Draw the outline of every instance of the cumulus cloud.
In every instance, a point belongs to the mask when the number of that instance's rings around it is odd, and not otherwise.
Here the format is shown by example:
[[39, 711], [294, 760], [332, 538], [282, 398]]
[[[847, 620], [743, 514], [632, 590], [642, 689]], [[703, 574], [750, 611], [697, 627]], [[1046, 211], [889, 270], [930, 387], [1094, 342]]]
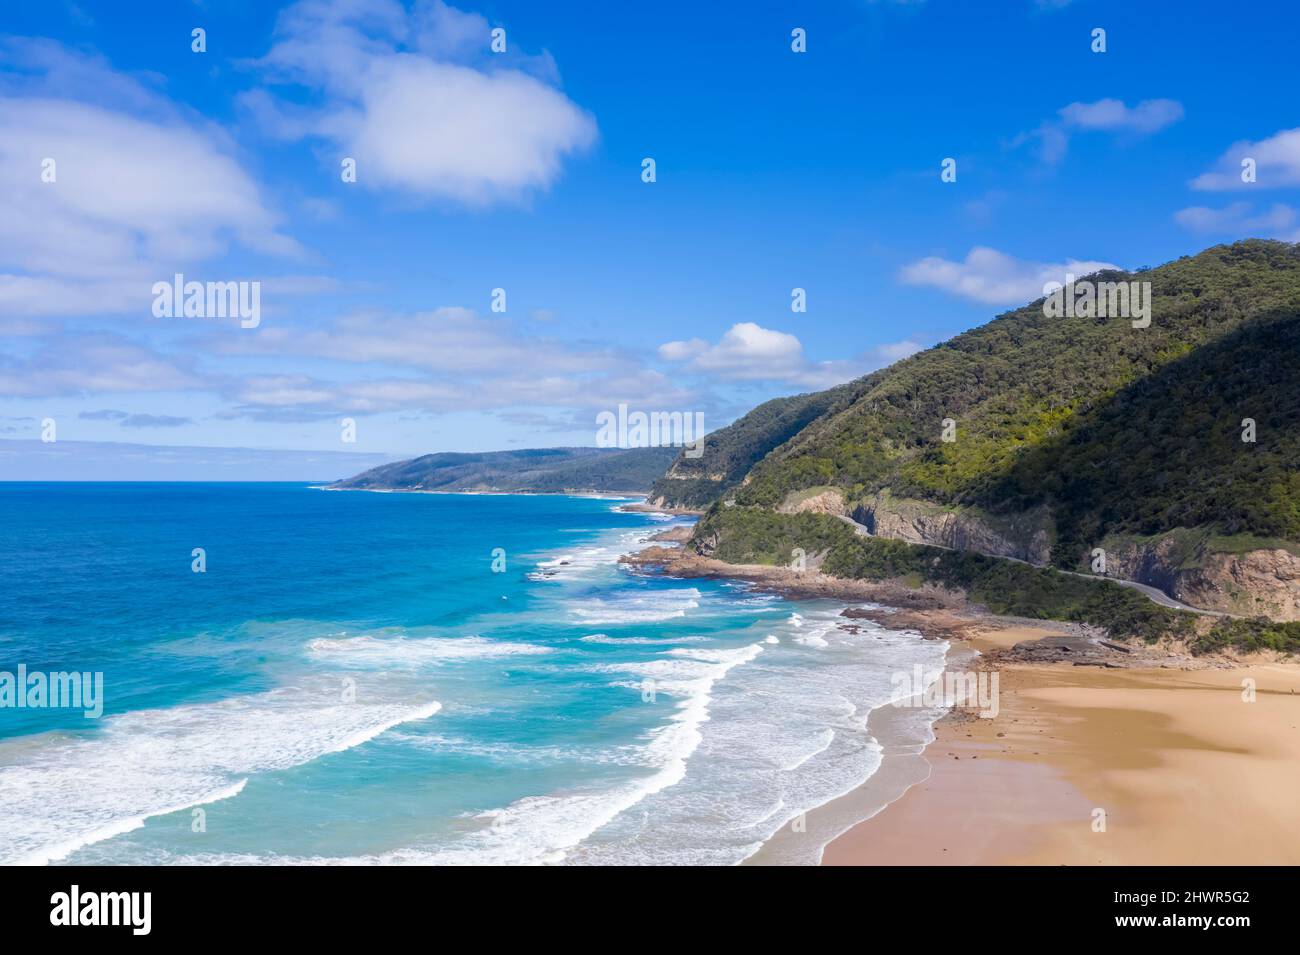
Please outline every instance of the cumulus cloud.
[[1049, 164], [1054, 164], [1062, 160], [1068, 151], [1071, 132], [1106, 132], [1136, 136], [1150, 135], [1180, 120], [1185, 113], [1180, 102], [1168, 99], [1149, 99], [1129, 107], [1121, 99], [1105, 98], [1091, 103], [1075, 102], [1061, 108], [1055, 119], [1046, 121], [1033, 131], [1020, 134], [1011, 143], [1016, 146], [1033, 141], [1038, 143], [1040, 159]]
[[1065, 126], [1085, 130], [1127, 131], [1143, 134], [1154, 133], [1181, 119], [1184, 113], [1183, 108], [1179, 102], [1167, 99], [1144, 100], [1131, 107], [1126, 106], [1122, 100], [1108, 98], [1089, 103], [1076, 102], [1060, 109], [1059, 114]]
[[555, 66], [548, 56], [526, 58], [515, 52], [503, 57], [489, 53], [490, 26], [485, 18], [449, 7], [440, 0], [422, 0], [409, 12], [393, 0], [302, 0], [282, 12], [276, 27], [277, 41], [257, 64], [269, 81], [304, 88], [319, 101], [305, 106], [295, 97], [277, 98], [264, 91], [250, 93], [243, 101], [273, 133], [289, 139], [311, 137], [332, 143], [338, 156], [356, 159], [358, 184], [475, 205], [513, 198], [548, 187], [558, 178], [564, 158], [588, 148], [597, 136], [595, 120], [554, 86]]
[[[47, 41], [8, 41], [0, 41], [0, 208], [0, 309], [6, 314], [66, 314], [148, 308], [150, 282], [177, 267], [222, 254], [234, 243], [265, 254], [296, 256], [303, 250], [283, 232], [253, 179], [241, 167], [227, 138], [205, 123], [185, 117], [144, 85], [110, 69], [104, 61], [74, 53]], [[117, 106], [101, 104], [105, 91], [112, 92]]]
[[660, 357], [668, 361], [689, 360], [696, 370], [718, 374], [722, 377], [740, 379], [761, 379], [784, 378], [800, 372], [805, 366], [802, 345], [798, 338], [790, 334], [764, 328], [752, 322], [734, 324], [715, 345], [701, 339], [667, 342], [659, 348]]
[[1080, 277], [1094, 272], [1120, 268], [1112, 263], [1071, 259], [1061, 263], [1045, 263], [1015, 258], [992, 248], [979, 246], [971, 249], [963, 262], [934, 257], [928, 257], [903, 267], [899, 278], [906, 284], [939, 288], [952, 294], [990, 305], [1020, 305], [1041, 297], [1045, 283], [1056, 281], [1064, 284], [1067, 273]]
[[746, 322], [732, 325], [715, 344], [698, 338], [666, 342], [658, 348], [659, 357], [666, 362], [681, 363], [692, 372], [725, 380], [776, 381], [799, 387], [824, 388], [848, 381], [880, 366], [905, 357], [919, 350], [921, 346], [909, 340], [880, 346], [859, 359], [815, 362], [805, 358], [802, 344], [796, 336]]
[[[1246, 188], [1267, 188], [1300, 185], [1300, 128], [1278, 131], [1271, 136], [1259, 141], [1242, 141], [1235, 143], [1222, 155], [1213, 168], [1192, 180], [1192, 188], [1205, 191], [1219, 191]], [[1249, 158], [1255, 160], [1256, 183], [1242, 182], [1242, 161]]]

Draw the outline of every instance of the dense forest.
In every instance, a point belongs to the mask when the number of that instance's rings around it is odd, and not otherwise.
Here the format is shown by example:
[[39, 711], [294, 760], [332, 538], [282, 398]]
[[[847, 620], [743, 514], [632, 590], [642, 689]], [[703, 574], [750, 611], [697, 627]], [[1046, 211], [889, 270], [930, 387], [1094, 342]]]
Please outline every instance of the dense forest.
[[853, 390], [853, 385], [846, 385], [823, 392], [773, 399], [760, 405], [732, 424], [709, 434], [705, 439], [703, 454], [694, 458], [678, 455], [671, 468], [653, 485], [651, 499], [662, 499], [673, 507], [701, 508], [736, 486], [762, 458], [840, 402], [847, 401]]
[[[823, 394], [826, 411], [759, 461], [734, 495], [739, 504], [775, 508], [789, 492], [828, 485], [841, 487], [851, 501], [880, 490], [949, 507], [976, 506], [996, 514], [1047, 505], [1056, 519], [1054, 563], [1072, 567], [1107, 533], [1153, 534], [1181, 527], [1213, 526], [1218, 533], [1300, 540], [1300, 310], [1300, 246], [1252, 239], [1130, 275], [1102, 274], [1097, 279], [1148, 281], [1152, 289], [1151, 325], [1137, 329], [1125, 318], [1047, 317], [1038, 301], [872, 375]], [[1254, 421], [1254, 441], [1242, 441], [1246, 418]], [[755, 430], [742, 419], [731, 426], [737, 436]], [[953, 422], [955, 440], [943, 441], [944, 419]]]

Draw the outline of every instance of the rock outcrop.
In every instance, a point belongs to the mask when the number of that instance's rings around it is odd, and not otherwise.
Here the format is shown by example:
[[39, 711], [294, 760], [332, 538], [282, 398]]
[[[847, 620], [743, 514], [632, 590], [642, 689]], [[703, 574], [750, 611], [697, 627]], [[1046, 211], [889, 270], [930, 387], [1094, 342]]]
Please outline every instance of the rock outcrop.
[[[1151, 539], [1105, 542], [1109, 576], [1144, 583], [1192, 607], [1249, 617], [1264, 616], [1280, 621], [1300, 620], [1300, 557], [1283, 548], [1262, 548], [1236, 553], [1208, 550], [1204, 541], [1190, 544], [1186, 531]], [[929, 502], [895, 497], [883, 491], [850, 506], [838, 487], [789, 493], [777, 510], [789, 514], [811, 513], [850, 517], [875, 536], [974, 552], [1047, 566], [1051, 559], [1051, 514], [1044, 508], [1012, 515], [991, 515], [972, 509], [952, 510]]]
[[777, 509], [779, 513], [795, 514], [808, 513], [841, 516], [846, 513], [844, 494], [839, 488], [829, 488], [813, 494], [792, 495]]
[[1167, 536], [1149, 540], [1117, 543], [1113, 541], [1106, 546], [1108, 570], [1113, 575], [1155, 586], [1176, 599], [1195, 607], [1245, 616], [1266, 616], [1279, 621], [1300, 621], [1300, 557], [1283, 548], [1262, 548], [1236, 553], [1210, 551], [1199, 545], [1191, 556], [1175, 537]]
[[877, 536], [1022, 560], [1035, 564], [1047, 564], [1051, 555], [1051, 538], [1048, 528], [1050, 515], [1043, 509], [996, 519], [972, 510], [953, 511], [930, 503], [893, 497], [885, 492], [868, 498], [853, 508], [851, 517]]

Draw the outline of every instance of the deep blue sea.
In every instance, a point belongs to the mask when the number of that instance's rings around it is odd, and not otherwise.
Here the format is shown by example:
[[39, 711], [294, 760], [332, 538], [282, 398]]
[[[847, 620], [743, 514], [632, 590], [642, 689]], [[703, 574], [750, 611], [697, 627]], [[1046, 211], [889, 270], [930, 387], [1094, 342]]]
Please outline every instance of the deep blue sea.
[[[583, 497], [334, 492], [293, 484], [0, 484], [0, 670], [103, 672], [104, 712], [94, 720], [73, 709], [0, 707], [0, 863], [737, 863], [795, 817], [859, 786], [879, 765], [881, 745], [867, 732], [867, 715], [892, 697], [891, 673], [942, 666], [945, 645], [865, 623], [857, 634], [843, 629], [839, 602], [784, 600], [732, 582], [676, 580], [633, 574], [616, 561], [675, 519], [619, 510], [617, 500]], [[797, 861], [817, 861], [821, 846], [810, 843]], [[193, 571], [195, 548], [205, 551], [206, 572]]]

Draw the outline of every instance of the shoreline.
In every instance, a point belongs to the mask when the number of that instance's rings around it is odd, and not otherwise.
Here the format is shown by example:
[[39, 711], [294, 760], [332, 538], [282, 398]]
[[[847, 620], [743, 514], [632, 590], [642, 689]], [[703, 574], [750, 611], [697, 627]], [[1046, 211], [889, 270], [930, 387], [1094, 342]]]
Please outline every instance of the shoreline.
[[[887, 705], [871, 711], [866, 731], [884, 747], [879, 768], [855, 790], [805, 813], [798, 832], [788, 823], [744, 863], [778, 865], [794, 857], [792, 840], [818, 839], [824, 865], [1131, 864], [1300, 864], [1300, 815], [1293, 812], [1292, 795], [1300, 785], [1300, 663], [1257, 654], [1243, 657], [1224, 652], [1193, 657], [1177, 644], [1113, 644], [1096, 628], [1071, 623], [998, 617], [972, 605], [961, 595], [931, 587], [918, 590], [896, 582], [853, 581], [765, 565], [731, 565], [682, 550], [690, 529], [678, 527], [649, 538], [656, 544], [620, 559], [637, 572], [746, 581], [765, 591], [796, 599], [825, 598], [886, 605], [889, 609], [846, 608], [844, 615], [949, 641], [944, 671], [987, 671], [1000, 677], [999, 710], [990, 720], [956, 708], [935, 720], [929, 744], [899, 726], [898, 715], [917, 711]], [[1253, 702], [1247, 702], [1242, 680], [1254, 681]]]

